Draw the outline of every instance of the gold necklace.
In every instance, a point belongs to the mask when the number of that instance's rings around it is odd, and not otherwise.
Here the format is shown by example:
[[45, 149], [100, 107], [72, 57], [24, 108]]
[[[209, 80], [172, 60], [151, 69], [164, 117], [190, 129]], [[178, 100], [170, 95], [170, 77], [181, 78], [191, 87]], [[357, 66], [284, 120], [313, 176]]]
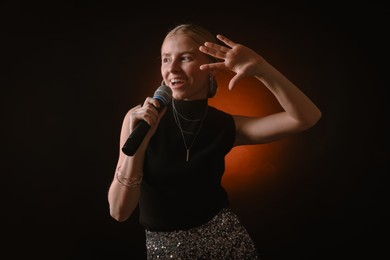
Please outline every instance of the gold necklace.
[[[201, 119], [189, 120], [182, 116], [177, 110], [174, 103], [174, 102], [173, 98], [172, 101], [173, 115], [176, 123], [181, 133], [186, 150], [186, 161], [188, 162], [190, 158], [190, 150], [192, 147], [194, 143], [196, 138], [198, 135], [203, 124], [203, 123], [208, 111], [208, 106], [207, 104], [205, 112]], [[188, 147], [186, 140], [186, 139], [184, 135], [184, 131], [182, 128], [180, 121], [179, 116], [188, 121], [200, 121], [200, 124], [197, 130], [196, 131], [191, 143]]]

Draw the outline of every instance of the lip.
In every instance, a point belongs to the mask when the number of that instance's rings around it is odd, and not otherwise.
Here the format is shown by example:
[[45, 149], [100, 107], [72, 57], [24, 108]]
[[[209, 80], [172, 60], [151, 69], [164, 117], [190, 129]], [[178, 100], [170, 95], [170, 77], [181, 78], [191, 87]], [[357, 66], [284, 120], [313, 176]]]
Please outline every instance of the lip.
[[169, 87], [173, 90], [177, 90], [184, 89], [184, 84], [179, 84], [181, 85], [177, 84], [173, 86], [171, 86]]
[[169, 80], [170, 86], [173, 89], [177, 89], [182, 87], [186, 84], [186, 80], [182, 78], [174, 78]]

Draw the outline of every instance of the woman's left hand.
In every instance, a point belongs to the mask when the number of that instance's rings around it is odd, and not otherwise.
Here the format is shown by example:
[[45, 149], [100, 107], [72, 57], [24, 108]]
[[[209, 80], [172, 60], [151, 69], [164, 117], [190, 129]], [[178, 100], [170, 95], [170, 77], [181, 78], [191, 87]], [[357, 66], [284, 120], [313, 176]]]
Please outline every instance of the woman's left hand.
[[224, 46], [214, 43], [210, 42], [206, 42], [201, 46], [199, 48], [200, 51], [223, 61], [219, 62], [200, 65], [200, 70], [213, 70], [217, 69], [228, 70], [235, 72], [237, 74], [229, 81], [229, 89], [231, 90], [236, 84], [239, 80], [245, 77], [252, 76], [261, 76], [263, 71], [262, 66], [266, 64], [266, 61], [261, 56], [251, 49], [241, 44], [237, 44], [226, 37], [222, 35], [217, 35], [217, 38], [226, 44], [228, 47]]

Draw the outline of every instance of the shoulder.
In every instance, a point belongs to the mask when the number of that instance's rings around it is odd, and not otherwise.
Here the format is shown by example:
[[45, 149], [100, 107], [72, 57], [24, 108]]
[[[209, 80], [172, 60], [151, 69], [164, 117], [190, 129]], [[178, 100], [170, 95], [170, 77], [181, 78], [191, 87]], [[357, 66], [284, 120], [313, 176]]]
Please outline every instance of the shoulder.
[[227, 125], [234, 124], [234, 119], [232, 115], [224, 111], [214, 107], [210, 106], [209, 107], [208, 116], [210, 120], [212, 120], [214, 123], [222, 125]]
[[208, 106], [210, 107], [207, 109], [209, 109], [208, 113], [213, 116], [226, 117], [232, 117], [232, 115], [224, 111], [219, 109], [212, 106]]

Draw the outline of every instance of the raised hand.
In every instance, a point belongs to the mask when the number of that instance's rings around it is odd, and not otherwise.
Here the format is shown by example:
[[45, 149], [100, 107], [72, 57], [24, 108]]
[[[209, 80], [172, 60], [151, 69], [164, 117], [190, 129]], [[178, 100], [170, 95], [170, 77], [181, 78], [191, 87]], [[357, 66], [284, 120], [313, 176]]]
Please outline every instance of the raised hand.
[[210, 42], [206, 42], [201, 46], [199, 48], [200, 51], [223, 61], [219, 62], [200, 65], [200, 70], [214, 70], [219, 69], [232, 71], [237, 74], [230, 80], [229, 85], [230, 91], [234, 87], [239, 80], [245, 77], [252, 76], [261, 76], [263, 71], [262, 66], [266, 63], [264, 59], [253, 50], [241, 44], [236, 43], [226, 37], [222, 35], [217, 35], [217, 38], [221, 41], [227, 45], [225, 46]]

